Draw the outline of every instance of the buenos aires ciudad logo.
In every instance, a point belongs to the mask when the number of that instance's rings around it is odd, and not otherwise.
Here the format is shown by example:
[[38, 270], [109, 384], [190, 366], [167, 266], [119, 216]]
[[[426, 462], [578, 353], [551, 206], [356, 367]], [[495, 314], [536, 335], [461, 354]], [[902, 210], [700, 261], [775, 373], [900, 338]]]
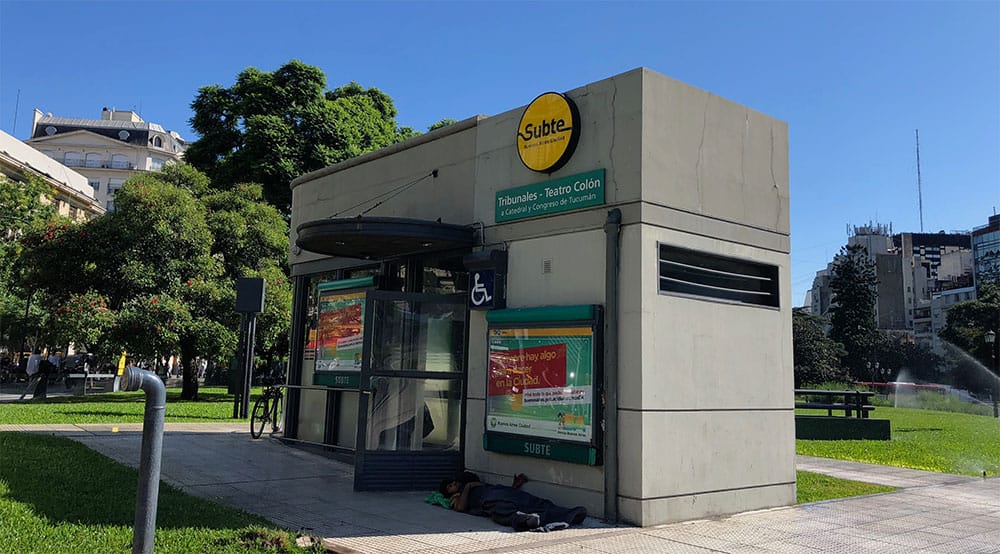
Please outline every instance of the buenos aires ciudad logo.
[[552, 92], [546, 92], [534, 99], [525, 109], [519, 122], [516, 138], [517, 150], [522, 163], [529, 169], [539, 172], [551, 173], [563, 166], [571, 157], [579, 138], [580, 119], [578, 110], [574, 102], [563, 94]]

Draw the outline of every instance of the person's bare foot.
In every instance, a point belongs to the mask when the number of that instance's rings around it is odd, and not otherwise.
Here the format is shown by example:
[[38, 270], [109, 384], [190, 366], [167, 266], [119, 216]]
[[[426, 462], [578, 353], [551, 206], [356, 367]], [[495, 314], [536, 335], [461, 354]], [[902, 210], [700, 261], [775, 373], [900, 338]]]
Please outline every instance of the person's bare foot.
[[523, 473], [519, 473], [514, 476], [512, 486], [514, 488], [520, 488], [524, 483], [528, 481], [528, 479]]

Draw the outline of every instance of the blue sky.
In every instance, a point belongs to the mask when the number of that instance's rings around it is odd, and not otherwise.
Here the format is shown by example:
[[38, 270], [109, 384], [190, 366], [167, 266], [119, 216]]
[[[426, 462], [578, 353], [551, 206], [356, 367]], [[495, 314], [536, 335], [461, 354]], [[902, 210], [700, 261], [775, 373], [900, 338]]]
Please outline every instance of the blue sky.
[[398, 123], [422, 130], [439, 119], [496, 114], [524, 104], [542, 91], [571, 89], [642, 65], [788, 122], [790, 146], [793, 302], [800, 305], [813, 277], [847, 240], [847, 224], [892, 223], [894, 231], [920, 231], [913, 130], [920, 129], [924, 231], [967, 230], [983, 224], [1000, 204], [1000, 2], [501, 2], [57, 2], [0, 0], [0, 128], [19, 138], [28, 138], [33, 107], [64, 117], [98, 118], [102, 106], [137, 110], [146, 119], [196, 140], [188, 125], [190, 103], [201, 85], [231, 85], [236, 75], [248, 65], [271, 71], [294, 57], [324, 70], [330, 89], [353, 80], [388, 92], [398, 106]]

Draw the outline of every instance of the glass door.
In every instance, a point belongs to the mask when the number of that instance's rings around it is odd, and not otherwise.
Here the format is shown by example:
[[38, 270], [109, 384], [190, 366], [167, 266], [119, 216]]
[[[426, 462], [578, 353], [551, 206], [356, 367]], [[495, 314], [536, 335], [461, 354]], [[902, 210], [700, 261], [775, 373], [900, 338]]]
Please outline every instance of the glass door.
[[377, 291], [369, 294], [365, 314], [365, 355], [361, 370], [361, 387], [355, 468], [355, 490], [435, 490], [442, 479], [453, 475], [462, 469], [464, 458], [464, 396], [466, 373], [466, 299], [464, 295], [445, 296], [416, 293]]

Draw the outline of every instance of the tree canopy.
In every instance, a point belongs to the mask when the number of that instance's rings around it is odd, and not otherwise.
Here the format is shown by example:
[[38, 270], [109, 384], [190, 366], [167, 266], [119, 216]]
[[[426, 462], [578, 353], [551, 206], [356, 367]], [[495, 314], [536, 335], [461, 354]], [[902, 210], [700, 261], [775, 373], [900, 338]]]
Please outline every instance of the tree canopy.
[[262, 277], [268, 281], [265, 313], [258, 324], [258, 352], [271, 359], [287, 351], [287, 335], [290, 317], [291, 289], [283, 270], [288, 225], [275, 208], [262, 203], [260, 185], [238, 185], [226, 191], [213, 190], [207, 177], [188, 166], [168, 165], [160, 172], [133, 177], [116, 193], [116, 211], [83, 224], [44, 229], [25, 238], [28, 248], [19, 266], [21, 279], [44, 292], [45, 311], [51, 315], [46, 326], [54, 330], [63, 344], [74, 342], [107, 359], [116, 358], [121, 349], [146, 360], [179, 353], [183, 365], [184, 399], [197, 397], [194, 360], [201, 356], [225, 364], [236, 347], [238, 317], [234, 310], [236, 277]]
[[1000, 286], [990, 283], [985, 283], [980, 287], [977, 299], [956, 304], [948, 310], [946, 327], [940, 332], [941, 337], [956, 347], [972, 355], [979, 363], [995, 372], [997, 367], [989, 367], [994, 363], [993, 356], [997, 356], [997, 350], [1000, 346], [995, 342], [990, 346], [985, 339], [986, 333], [992, 331], [996, 334], [1000, 334]]
[[185, 154], [186, 161], [207, 175], [215, 187], [225, 190], [241, 183], [253, 182], [262, 184], [264, 200], [286, 214], [290, 211], [290, 181], [303, 174], [392, 144], [413, 135], [413, 129], [396, 127], [396, 107], [389, 96], [375, 88], [365, 88], [354, 82], [328, 92], [326, 75], [320, 69], [293, 59], [273, 72], [267, 72], [251, 67], [238, 74], [234, 85], [228, 88], [216, 84], [202, 87], [191, 105], [195, 115], [190, 120], [192, 127], [201, 137], [190, 145]]
[[875, 317], [875, 308], [877, 297], [877, 280], [874, 263], [868, 256], [866, 249], [859, 245], [850, 245], [843, 248], [835, 258], [832, 267], [831, 287], [834, 304], [831, 308], [831, 321], [830, 338], [844, 346], [845, 352], [842, 363], [852, 377], [859, 380], [866, 380], [871, 378], [867, 363], [873, 363], [880, 334], [877, 328]]
[[434, 123], [428, 127], [428, 132], [432, 131], [457, 123], [457, 120], [450, 118], [444, 118]]
[[38, 339], [38, 337], [29, 337], [33, 329], [39, 329], [38, 323], [43, 314], [36, 303], [33, 307], [30, 300], [34, 295], [34, 288], [29, 284], [22, 286], [16, 270], [19, 259], [25, 248], [24, 238], [30, 234], [56, 233], [60, 227], [69, 223], [58, 216], [52, 202], [52, 190], [41, 178], [30, 176], [23, 182], [15, 182], [0, 173], [0, 345], [13, 352], [24, 346], [30, 349], [36, 343], [24, 343], [25, 339]]
[[845, 380], [847, 376], [840, 364], [840, 360], [845, 354], [843, 346], [827, 337], [824, 329], [825, 321], [817, 316], [794, 312], [792, 321], [793, 337], [794, 381], [796, 389], [808, 385], [816, 385], [824, 382]]

